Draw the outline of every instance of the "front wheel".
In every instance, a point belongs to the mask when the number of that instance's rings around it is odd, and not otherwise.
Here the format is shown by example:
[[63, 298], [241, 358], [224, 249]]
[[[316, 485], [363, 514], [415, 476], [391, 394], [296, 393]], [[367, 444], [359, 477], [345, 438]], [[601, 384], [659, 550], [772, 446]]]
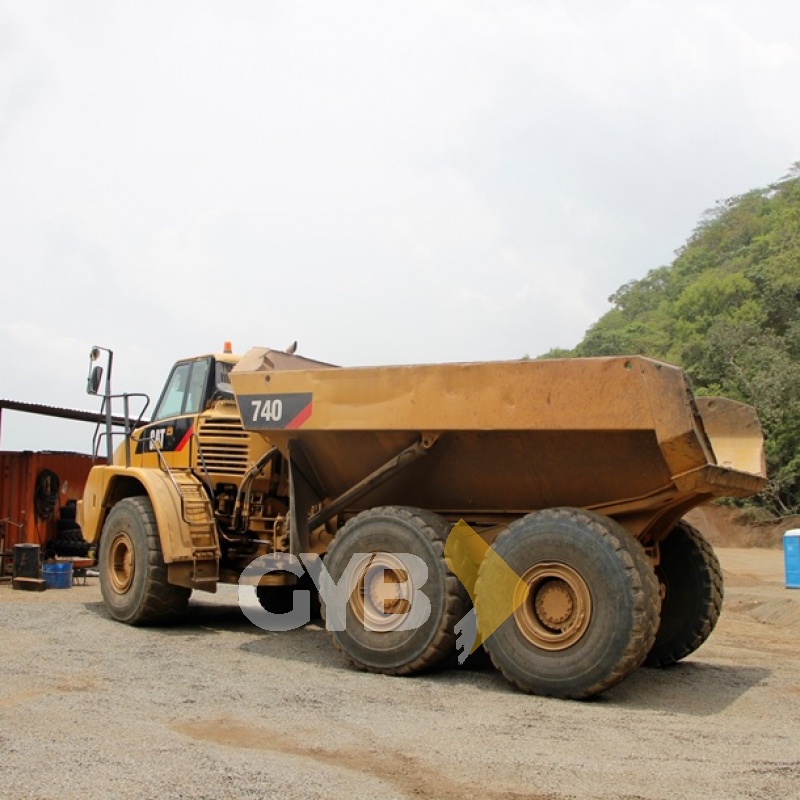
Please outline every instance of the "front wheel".
[[167, 582], [167, 569], [164, 562], [154, 513], [150, 499], [141, 495], [120, 500], [111, 511], [103, 527], [98, 560], [101, 591], [106, 606], [113, 619], [133, 625], [162, 624], [177, 620], [185, 613], [191, 592], [188, 588], [172, 585]]
[[476, 589], [479, 627], [481, 623], [481, 609], [494, 600], [510, 567], [521, 580], [514, 591], [513, 602], [496, 620], [502, 621], [494, 631], [487, 631], [484, 645], [497, 669], [515, 686], [529, 693], [576, 699], [589, 697], [612, 687], [641, 665], [652, 645], [658, 621], [659, 605], [658, 584], [651, 564], [639, 542], [612, 519], [569, 507], [532, 513], [510, 525], [495, 541], [493, 557], [486, 557], [481, 564]]

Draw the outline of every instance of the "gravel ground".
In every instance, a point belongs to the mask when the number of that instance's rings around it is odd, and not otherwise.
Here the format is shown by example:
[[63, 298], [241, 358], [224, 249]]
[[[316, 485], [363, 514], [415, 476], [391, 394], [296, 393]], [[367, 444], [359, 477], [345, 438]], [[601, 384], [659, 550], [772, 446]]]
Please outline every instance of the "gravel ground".
[[34, 594], [0, 585], [0, 630], [3, 671], [0, 695], [0, 797], [10, 800], [40, 798], [355, 798], [635, 798], [800, 798], [800, 592], [783, 589], [781, 550], [719, 550], [727, 578], [726, 609], [712, 640], [682, 664], [668, 670], [640, 670], [618, 687], [591, 701], [571, 702], [522, 695], [486, 665], [413, 678], [393, 678], [352, 671], [315, 624], [294, 632], [267, 633], [251, 625], [240, 612], [233, 587], [193, 599], [188, 624], [167, 629], [136, 629], [111, 621], [103, 609], [96, 577], [83, 586]]

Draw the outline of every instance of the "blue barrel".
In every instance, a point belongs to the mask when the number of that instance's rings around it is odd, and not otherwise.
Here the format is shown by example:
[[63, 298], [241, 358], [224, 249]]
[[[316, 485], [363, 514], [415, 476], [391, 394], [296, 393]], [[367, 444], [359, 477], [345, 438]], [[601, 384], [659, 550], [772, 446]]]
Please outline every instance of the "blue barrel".
[[29, 578], [38, 579], [40, 576], [40, 546], [37, 544], [19, 543], [14, 545], [13, 552], [13, 577], [18, 578]]
[[42, 568], [42, 575], [45, 581], [47, 588], [64, 589], [71, 588], [73, 580], [73, 566], [71, 561], [67, 562], [53, 562], [45, 563]]
[[783, 538], [786, 584], [786, 588], [800, 588], [800, 529], [786, 531]]

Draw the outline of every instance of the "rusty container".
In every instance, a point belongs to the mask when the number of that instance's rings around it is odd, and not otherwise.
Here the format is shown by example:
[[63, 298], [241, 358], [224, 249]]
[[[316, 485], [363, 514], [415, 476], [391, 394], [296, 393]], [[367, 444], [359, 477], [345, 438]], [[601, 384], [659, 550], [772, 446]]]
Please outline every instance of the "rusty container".
[[0, 577], [11, 567], [13, 553], [17, 544], [32, 544], [42, 548], [55, 536], [59, 509], [69, 501], [81, 499], [86, 479], [93, 463], [91, 455], [61, 452], [3, 451], [0, 455]]

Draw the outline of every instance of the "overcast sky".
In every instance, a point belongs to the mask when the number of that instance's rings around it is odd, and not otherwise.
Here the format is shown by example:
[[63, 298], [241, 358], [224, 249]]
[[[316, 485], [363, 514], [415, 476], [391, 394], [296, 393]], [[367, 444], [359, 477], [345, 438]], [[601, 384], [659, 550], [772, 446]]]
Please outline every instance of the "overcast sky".
[[[794, 0], [723, 0], [472, 2], [287, 1], [149, 2], [0, 0], [0, 221], [2, 398], [86, 409], [100, 408], [84, 391], [91, 345], [114, 349], [114, 389], [158, 394], [170, 367], [177, 358], [218, 350], [229, 339], [238, 352], [259, 345], [283, 348], [296, 339], [302, 354], [343, 365], [506, 359], [574, 345], [609, 306], [606, 298], [620, 285], [672, 260], [706, 209], [717, 201], [778, 180], [800, 156], [800, 5]], [[90, 449], [92, 426], [5, 411], [0, 449]]]

